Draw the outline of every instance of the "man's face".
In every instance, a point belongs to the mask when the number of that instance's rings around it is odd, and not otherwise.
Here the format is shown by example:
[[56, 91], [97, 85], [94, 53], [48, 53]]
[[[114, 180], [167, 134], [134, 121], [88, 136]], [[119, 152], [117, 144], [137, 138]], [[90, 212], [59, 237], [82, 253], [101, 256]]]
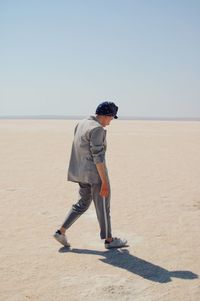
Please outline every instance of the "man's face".
[[104, 127], [110, 124], [110, 123], [114, 117], [112, 116], [102, 116], [104, 117], [103, 120], [103, 125]]

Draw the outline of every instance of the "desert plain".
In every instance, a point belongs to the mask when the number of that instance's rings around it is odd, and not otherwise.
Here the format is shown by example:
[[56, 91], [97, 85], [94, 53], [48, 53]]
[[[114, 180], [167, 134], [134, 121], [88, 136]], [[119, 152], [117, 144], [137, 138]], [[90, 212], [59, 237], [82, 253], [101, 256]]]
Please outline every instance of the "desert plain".
[[67, 171], [74, 129], [77, 120], [11, 120], [0, 120], [0, 268], [1, 273], [0, 290], [0, 301], [77, 301], [81, 300], [94, 301], [200, 301], [200, 122], [192, 121], [114, 120], [107, 129], [107, 141], [108, 145], [106, 157], [112, 191], [111, 212], [113, 235], [128, 239], [129, 247], [116, 250], [105, 250], [104, 245], [99, 236], [99, 229], [93, 203], [67, 232], [72, 249], [63, 248], [53, 237], [54, 231], [60, 226], [72, 204], [78, 200], [78, 185], [67, 181]]

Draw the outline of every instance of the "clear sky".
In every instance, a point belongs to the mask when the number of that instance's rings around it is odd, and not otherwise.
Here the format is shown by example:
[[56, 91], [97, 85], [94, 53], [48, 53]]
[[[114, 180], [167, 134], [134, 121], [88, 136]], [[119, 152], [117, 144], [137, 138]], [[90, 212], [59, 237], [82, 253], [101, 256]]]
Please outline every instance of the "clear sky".
[[141, 117], [200, 117], [200, 0], [100, 0], [0, 0], [0, 116], [9, 115], [88, 115], [93, 113], [99, 102], [106, 100], [113, 101], [119, 105], [119, 115]]

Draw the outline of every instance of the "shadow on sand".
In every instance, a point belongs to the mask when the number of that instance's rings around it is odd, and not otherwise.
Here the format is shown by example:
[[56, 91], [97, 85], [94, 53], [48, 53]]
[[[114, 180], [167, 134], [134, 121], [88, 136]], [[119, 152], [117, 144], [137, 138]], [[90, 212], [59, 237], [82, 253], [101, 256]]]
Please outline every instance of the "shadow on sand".
[[71, 253], [91, 255], [97, 255], [105, 258], [99, 260], [103, 262], [114, 266], [120, 268], [124, 269], [130, 272], [138, 275], [148, 280], [160, 283], [167, 283], [172, 281], [172, 277], [183, 279], [190, 280], [198, 278], [198, 275], [190, 271], [169, 271], [159, 266], [144, 260], [135, 256], [131, 255], [127, 249], [114, 249], [105, 251], [101, 251], [84, 249], [76, 249], [63, 247], [58, 251], [61, 253], [71, 252]]

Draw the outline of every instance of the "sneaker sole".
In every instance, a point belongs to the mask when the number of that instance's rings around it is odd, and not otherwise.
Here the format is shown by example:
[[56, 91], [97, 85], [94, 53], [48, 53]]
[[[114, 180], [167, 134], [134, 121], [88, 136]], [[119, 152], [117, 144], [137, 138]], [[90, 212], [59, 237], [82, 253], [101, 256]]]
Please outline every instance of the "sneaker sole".
[[113, 249], [120, 248], [129, 247], [129, 245], [125, 244], [127, 245], [117, 246], [106, 246], [105, 244], [105, 248], [108, 249]]

